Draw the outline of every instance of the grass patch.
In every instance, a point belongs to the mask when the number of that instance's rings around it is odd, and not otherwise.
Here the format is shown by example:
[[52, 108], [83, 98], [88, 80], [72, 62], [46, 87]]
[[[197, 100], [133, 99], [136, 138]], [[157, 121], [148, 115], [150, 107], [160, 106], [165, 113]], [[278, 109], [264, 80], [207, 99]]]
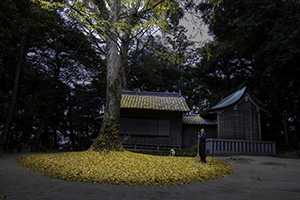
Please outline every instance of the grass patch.
[[221, 178], [233, 173], [235, 169], [226, 162], [208, 157], [208, 164], [203, 164], [190, 157], [186, 157], [156, 156], [130, 152], [129, 151], [119, 152], [99, 153], [91, 151], [86, 151], [82, 152], [74, 152], [51, 154], [43, 154], [27, 156], [15, 159], [20, 165], [46, 176], [59, 179], [104, 184], [114, 184], [137, 185], [151, 186], [155, 185], [159, 186], [183, 184], [205, 181]]
[[286, 156], [299, 157], [300, 157], [300, 150], [295, 150], [297, 151], [290, 151], [284, 152], [285, 157]]
[[239, 164], [249, 164], [254, 160], [247, 158], [235, 158], [231, 157], [225, 160], [229, 162], [232, 161]]
[[271, 166], [282, 166], [286, 167], [286, 165], [282, 163], [272, 162], [261, 162], [260, 165]]

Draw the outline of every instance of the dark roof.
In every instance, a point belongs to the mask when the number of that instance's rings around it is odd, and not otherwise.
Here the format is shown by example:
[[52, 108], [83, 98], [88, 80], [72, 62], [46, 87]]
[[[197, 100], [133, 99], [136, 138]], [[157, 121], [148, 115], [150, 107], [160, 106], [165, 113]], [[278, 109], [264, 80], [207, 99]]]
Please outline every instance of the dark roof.
[[240, 99], [244, 94], [246, 90], [246, 87], [242, 87], [244, 88], [240, 89], [228, 96], [223, 99], [217, 104], [211, 108], [213, 110], [218, 109], [229, 106], [235, 103], [240, 100]]
[[212, 120], [206, 119], [197, 114], [191, 114], [189, 115], [183, 115], [183, 123], [185, 124], [206, 125], [216, 125], [217, 123], [217, 122]]
[[237, 103], [241, 100], [242, 100], [246, 93], [248, 93], [253, 102], [255, 102], [256, 106], [257, 106], [262, 110], [266, 112], [268, 111], [266, 109], [265, 111], [264, 105], [254, 97], [252, 93], [248, 91], [247, 87], [242, 87], [244, 88], [239, 89], [223, 99], [209, 110], [210, 111], [220, 110], [228, 107], [232, 106]]
[[125, 90], [127, 91], [122, 91], [121, 108], [127, 108], [148, 109], [156, 110], [175, 111], [179, 111], [186, 112], [190, 111], [190, 110], [184, 98], [179, 93], [157, 92], [145, 92], [129, 91]]

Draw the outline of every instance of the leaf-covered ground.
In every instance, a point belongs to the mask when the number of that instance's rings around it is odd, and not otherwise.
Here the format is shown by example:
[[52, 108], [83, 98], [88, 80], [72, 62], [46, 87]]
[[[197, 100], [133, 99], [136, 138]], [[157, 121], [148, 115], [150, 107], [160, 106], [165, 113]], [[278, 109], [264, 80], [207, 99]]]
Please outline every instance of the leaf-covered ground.
[[92, 151], [85, 151], [83, 152], [74, 152], [50, 154], [45, 154], [33, 155], [17, 158], [16, 161], [21, 165], [29, 169], [49, 177], [66, 180], [78, 181], [94, 183], [109, 184], [141, 185], [148, 186], [156, 185], [160, 186], [191, 183], [211, 180], [221, 178], [233, 173], [235, 168], [223, 161], [208, 157], [207, 164], [201, 163], [194, 158], [186, 157], [154, 156], [135, 153], [127, 151], [121, 152], [100, 153]]

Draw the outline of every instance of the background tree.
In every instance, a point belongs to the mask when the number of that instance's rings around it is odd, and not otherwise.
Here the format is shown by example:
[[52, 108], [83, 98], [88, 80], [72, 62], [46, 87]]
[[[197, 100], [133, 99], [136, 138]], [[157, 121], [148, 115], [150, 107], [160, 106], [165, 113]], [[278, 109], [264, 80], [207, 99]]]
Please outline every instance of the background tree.
[[[2, 1], [1, 4], [2, 13], [7, 13], [6, 17], [3, 18], [3, 23], [1, 23], [3, 27], [3, 34], [1, 34], [1, 44], [5, 44], [1, 48], [1, 68], [0, 81], [5, 84], [1, 84], [3, 93], [2, 93], [1, 97], [5, 99], [3, 106], [4, 110], [3, 116], [5, 116], [5, 122], [3, 125], [3, 131], [0, 138], [0, 149], [3, 149], [7, 139], [9, 136], [9, 130], [16, 106], [19, 87], [21, 70], [24, 66], [25, 61], [25, 57], [27, 53], [29, 44], [32, 40], [33, 32], [43, 34], [41, 31], [35, 32], [37, 27], [35, 23], [42, 25], [37, 21], [36, 21], [38, 13], [34, 12], [30, 9], [30, 2], [25, 0], [14, 3], [9, 2], [5, 1]], [[5, 79], [13, 76], [15, 80], [6, 82]], [[9, 70], [14, 67], [13, 71]], [[11, 72], [15, 72], [11, 74]], [[13, 47], [16, 46], [17, 48]]]
[[[93, 48], [90, 38], [85, 35], [78, 28], [77, 24], [71, 21], [66, 22], [58, 14], [44, 10], [39, 7], [28, 0], [21, 1], [1, 1], [1, 14], [6, 17], [1, 18], [1, 29], [0, 78], [0, 104], [1, 110], [0, 131], [0, 135], [2, 143], [1, 148], [6, 144], [7, 150], [14, 148], [18, 145], [30, 143], [34, 147], [39, 146], [41, 141], [43, 146], [57, 147], [59, 139], [68, 132], [69, 125], [66, 121], [65, 114], [69, 108], [68, 103], [68, 96], [76, 96], [76, 92], [72, 91], [73, 86], [78, 83], [89, 85], [95, 77], [103, 72], [103, 64], [98, 53]], [[16, 56], [22, 47], [20, 38], [24, 38], [23, 51], [22, 61]], [[19, 79], [14, 78], [16, 73], [16, 66], [21, 67], [18, 75]], [[9, 108], [12, 103], [12, 98], [14, 101], [14, 106]], [[94, 109], [93, 115], [100, 109]], [[15, 80], [18, 80], [18, 84], [13, 84]], [[96, 94], [98, 99], [101, 99], [100, 95]], [[10, 123], [7, 122], [9, 118]]]
[[[230, 0], [201, 2], [195, 11], [202, 13], [203, 21], [209, 25], [210, 33], [214, 37], [213, 41], [198, 49], [193, 48], [186, 36], [186, 28], [179, 26], [179, 20], [183, 15], [183, 11], [176, 1], [83, 1], [69, 1], [62, 4], [37, 4], [28, 0], [14, 1], [2, 0], [0, 4], [1, 25], [0, 34], [0, 134], [2, 145], [6, 142], [6, 147], [11, 149], [21, 144], [32, 144], [36, 150], [39, 146], [85, 150], [92, 144], [94, 150], [113, 149], [122, 150], [118, 134], [121, 89], [157, 91], [181, 92], [194, 112], [205, 111], [219, 101], [222, 96], [245, 83], [255, 92], [256, 97], [264, 103], [269, 111], [264, 116], [266, 127], [263, 127], [264, 139], [281, 141], [282, 146], [298, 147], [299, 137], [299, 79], [297, 79], [299, 58], [299, 3], [295, 1], [236, 1]], [[101, 134], [99, 135], [100, 124], [93, 117], [104, 110], [104, 103], [106, 108]], [[58, 12], [51, 12], [46, 9], [41, 9], [41, 5], [48, 8], [54, 5]], [[186, 8], [192, 8], [193, 0]], [[18, 65], [20, 70], [16, 75]]]
[[[219, 69], [220, 64], [230, 70], [235, 70], [230, 72], [231, 76], [225, 76], [223, 80], [229, 79], [231, 84], [237, 81], [234, 75], [243, 72], [243, 75], [239, 79], [243, 77], [248, 81], [249, 87], [255, 91], [257, 98], [261, 100], [267, 107], [270, 112], [266, 116], [268, 126], [266, 130], [272, 137], [277, 136], [279, 141], [284, 141], [284, 135], [288, 135], [289, 146], [299, 147], [299, 108], [298, 106], [300, 93], [299, 86], [299, 79], [296, 77], [299, 72], [299, 57], [300, 49], [297, 45], [300, 39], [299, 32], [299, 25], [300, 21], [299, 16], [299, 1], [273, 1], [269, 0], [257, 1], [242, 1], [225, 0], [221, 1], [207, 1], [198, 5], [197, 9], [202, 12], [204, 21], [209, 25], [210, 33], [214, 35], [215, 41], [206, 47], [208, 57], [201, 62], [201, 65], [208, 65], [217, 72]], [[216, 82], [218, 86], [223, 87]]]

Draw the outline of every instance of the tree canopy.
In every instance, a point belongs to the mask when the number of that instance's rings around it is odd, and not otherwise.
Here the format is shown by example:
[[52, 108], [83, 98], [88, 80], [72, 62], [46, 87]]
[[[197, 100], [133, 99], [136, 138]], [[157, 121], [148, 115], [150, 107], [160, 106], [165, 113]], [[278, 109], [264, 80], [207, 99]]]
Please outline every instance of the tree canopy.
[[[73, 23], [75, 28], [80, 28], [83, 33], [87, 36], [92, 36], [93, 44], [102, 55], [97, 56], [105, 61], [106, 68], [105, 72], [106, 76], [106, 95], [105, 112], [101, 132], [94, 142], [91, 148], [98, 151], [103, 149], [114, 150], [121, 150], [122, 148], [118, 135], [119, 127], [120, 109], [121, 89], [127, 87], [127, 82], [126, 71], [128, 51], [132, 46], [136, 49], [140, 48], [141, 37], [149, 37], [159, 31], [165, 34], [176, 34], [179, 17], [176, 15], [183, 15], [176, 1], [75, 1], [62, 1], [56, 2], [39, 0], [41, 1], [31, 1], [34, 3], [27, 2], [30, 4], [40, 6], [47, 12], [53, 10], [68, 23]], [[64, 65], [60, 59], [59, 53], [49, 52], [47, 62], [55, 57], [56, 72], [55, 76], [57, 81], [62, 72], [69, 72], [70, 68], [66, 70], [63, 69]], [[40, 131], [44, 126], [44, 120], [41, 119], [41, 126]], [[49, 63], [41, 65], [46, 67]], [[36, 55], [32, 55], [31, 60]], [[63, 73], [67, 77], [68, 73]]]
[[[299, 147], [299, 81], [298, 77], [299, 69], [300, 15], [298, 1], [273, 1], [269, 0], [255, 1], [230, 0], [197, 2], [193, 1], [182, 2], [170, 0], [166, 1], [106, 1], [102, 0], [84, 1], [35, 1], [24, 0], [18, 1], [2, 0], [0, 4], [1, 27], [0, 32], [0, 142], [7, 151], [21, 145], [30, 144], [38, 151], [40, 146], [55, 148], [65, 148], [77, 150], [83, 150], [93, 146], [96, 150], [107, 149], [122, 149], [118, 136], [121, 89], [153, 91], [180, 91], [194, 113], [203, 113], [218, 102], [222, 96], [243, 84], [247, 85], [264, 105], [269, 112], [263, 114], [263, 132], [265, 140], [277, 140], [281, 146]], [[195, 49], [186, 36], [186, 29], [178, 23], [186, 10], [198, 12], [209, 28], [209, 34], [215, 39], [201, 47]], [[100, 111], [105, 113], [102, 125], [93, 119]]]
[[[34, 4], [26, 0], [14, 2], [10, 1], [1, 1], [1, 14], [6, 17], [1, 18], [1, 44], [0, 81], [1, 115], [1, 149], [6, 143], [6, 149], [16, 148], [16, 146], [29, 143], [34, 146], [39, 145], [41, 138], [44, 146], [57, 147], [59, 139], [58, 136], [68, 125], [66, 124], [65, 115], [68, 109], [67, 103], [71, 97], [76, 96], [76, 85], [79, 80], [87, 80], [103, 72], [103, 66], [96, 51], [92, 47], [90, 39], [85, 36], [73, 23], [64, 21], [60, 16], [53, 12], [43, 11], [38, 5]], [[16, 69], [19, 69], [19, 77], [16, 76], [17, 72]], [[42, 131], [45, 133], [41, 136]]]
[[[299, 30], [300, 32], [300, 5], [299, 1], [272, 1], [268, 0], [258, 1], [242, 1], [225, 0], [221, 1], [208, 1], [197, 5], [197, 9], [202, 12], [204, 21], [208, 24], [210, 33], [214, 35], [215, 40], [204, 48], [205, 56], [201, 64], [205, 66], [202, 70], [206, 68], [211, 70], [214, 74], [216, 84], [220, 78], [230, 84], [217, 84], [222, 88], [227, 87], [231, 88], [240, 84], [243, 79], [247, 81], [249, 86], [255, 91], [257, 97], [266, 105], [269, 112], [266, 117], [269, 133], [274, 139], [274, 134], [280, 136], [288, 133], [292, 146], [298, 146], [299, 138], [299, 101], [300, 94], [299, 85], [299, 79], [297, 75], [300, 71], [299, 64], [300, 62], [299, 57], [300, 49], [297, 45], [300, 39]], [[208, 75], [207, 70], [204, 74]]]
[[131, 1], [110, 0], [104, 1], [100, 0], [92, 1], [64, 1], [57, 3], [50, 3], [47, 1], [39, 0], [38, 2], [47, 9], [53, 7], [57, 7], [71, 19], [79, 23], [87, 33], [92, 35], [98, 40], [97, 43], [100, 48], [100, 44], [103, 43], [105, 47], [107, 74], [107, 81], [105, 111], [101, 131], [91, 147], [91, 149], [96, 151], [111, 150], [122, 150], [122, 145], [119, 138], [120, 110], [121, 93], [122, 87], [127, 88], [127, 79], [126, 74], [127, 56], [130, 46], [132, 46], [132, 38], [140, 38], [146, 35], [151, 36], [159, 30], [164, 33], [168, 31], [171, 32], [176, 32], [176, 27], [170, 25], [176, 24], [178, 17], [173, 15], [181, 12], [177, 2], [172, 0], [157, 1], [129, 0]]

